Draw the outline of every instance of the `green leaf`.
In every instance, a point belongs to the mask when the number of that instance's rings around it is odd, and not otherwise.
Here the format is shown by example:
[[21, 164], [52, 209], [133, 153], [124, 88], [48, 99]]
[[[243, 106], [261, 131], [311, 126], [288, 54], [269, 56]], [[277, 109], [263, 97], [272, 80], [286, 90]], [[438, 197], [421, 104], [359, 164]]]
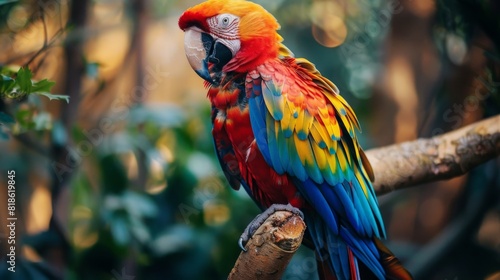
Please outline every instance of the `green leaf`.
[[32, 113], [32, 111], [28, 109], [20, 109], [15, 113], [15, 117], [19, 124], [20, 125], [26, 128], [31, 121]]
[[46, 92], [36, 92], [33, 94], [41, 95], [46, 97], [50, 99], [48, 100], [63, 100], [69, 103], [69, 96], [65, 95], [56, 95]]
[[0, 74], [11, 77], [15, 76], [17, 72], [19, 69], [19, 67], [12, 66], [6, 65], [4, 65], [0, 67]]
[[55, 82], [49, 81], [46, 79], [33, 83], [32, 86], [31, 92], [50, 92], [50, 90], [55, 84]]
[[0, 111], [0, 124], [14, 124], [15, 122], [14, 118], [11, 116], [5, 113]]
[[27, 68], [25, 68], [21, 67], [17, 73], [17, 77], [16, 78], [18, 86], [19, 84], [20, 91], [27, 94], [27, 93], [31, 93], [32, 87], [32, 82], [31, 80], [32, 76], [32, 72]]
[[0, 84], [0, 95], [6, 94], [10, 93], [16, 84], [16, 80], [10, 77], [3, 75], [1, 75]]

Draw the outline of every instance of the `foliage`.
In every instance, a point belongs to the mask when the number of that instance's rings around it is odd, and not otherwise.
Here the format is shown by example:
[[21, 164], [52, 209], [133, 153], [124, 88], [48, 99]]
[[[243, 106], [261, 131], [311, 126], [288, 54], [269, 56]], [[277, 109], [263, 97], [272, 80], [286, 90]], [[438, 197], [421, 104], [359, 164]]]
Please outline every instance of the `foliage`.
[[54, 95], [49, 92], [54, 85], [56, 83], [45, 79], [36, 82], [32, 80], [33, 73], [27, 68], [20, 67], [17, 72], [12, 70], [12, 67], [2, 67], [0, 70], [0, 98], [11, 105], [9, 110], [3, 110], [0, 106], [0, 138], [8, 139], [8, 131], [15, 135], [31, 131], [39, 131], [51, 129], [52, 125], [52, 119], [49, 113], [43, 110], [42, 105], [38, 99], [39, 95], [46, 97], [50, 100], [63, 100], [69, 103], [69, 97], [65, 95]]
[[[156, 108], [138, 106], [131, 109], [126, 129], [106, 136], [103, 141], [85, 161], [98, 168], [101, 175], [97, 181], [92, 182], [93, 171], [79, 171], [72, 183], [73, 210], [77, 218], [72, 220], [72, 244], [75, 248], [75, 259], [69, 279], [108, 279], [115, 273], [124, 271], [141, 279], [157, 279], [166, 272], [174, 279], [192, 279], [229, 273], [230, 267], [224, 256], [229, 254], [234, 261], [237, 245], [227, 246], [223, 240], [237, 240], [238, 228], [233, 222], [251, 218], [247, 211], [229, 212], [232, 207], [256, 209], [248, 199], [238, 197], [224, 186], [209, 146], [200, 142], [199, 135], [206, 132], [199, 131], [198, 118], [179, 121], [180, 110], [171, 106], [163, 106]], [[131, 160], [145, 165], [148, 174], [144, 185], [137, 183], [136, 178], [130, 178], [127, 171]], [[209, 218], [218, 215], [217, 211], [226, 211], [227, 219], [220, 221]], [[208, 172], [200, 173], [201, 163]], [[161, 169], [154, 169], [159, 161]], [[244, 223], [239, 222], [239, 227], [243, 227]], [[144, 155], [144, 162], [139, 161]], [[220, 238], [229, 234], [228, 238]]]

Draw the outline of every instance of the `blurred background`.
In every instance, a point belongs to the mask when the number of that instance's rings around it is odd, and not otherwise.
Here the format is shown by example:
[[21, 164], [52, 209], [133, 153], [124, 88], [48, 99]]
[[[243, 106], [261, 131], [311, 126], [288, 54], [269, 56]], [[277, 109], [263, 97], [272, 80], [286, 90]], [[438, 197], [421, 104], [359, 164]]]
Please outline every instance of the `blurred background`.
[[[211, 140], [210, 108], [202, 80], [191, 70], [184, 55], [183, 34], [176, 24], [183, 10], [201, 1], [151, 0], [28, 0], [22, 1], [0, 0], [0, 72], [2, 76], [0, 110], [0, 220], [7, 225], [8, 171], [15, 170], [16, 210], [16, 248], [15, 273], [8, 271], [9, 228], [0, 226], [0, 279], [226, 279], [240, 251], [237, 245], [238, 236], [259, 211], [243, 190], [236, 192], [229, 188], [217, 163]], [[493, 0], [375, 0], [285, 0], [265, 1], [256, 1], [273, 13], [281, 24], [285, 44], [299, 57], [307, 57], [327, 77], [334, 81], [359, 117], [363, 131], [359, 138], [366, 149], [437, 135], [500, 113], [500, 4]], [[389, 237], [386, 242], [417, 279], [484, 279], [500, 271], [500, 158], [480, 166], [464, 176], [391, 193], [379, 198]], [[300, 248], [283, 279], [316, 279], [315, 259], [310, 249]], [[21, 66], [28, 67], [34, 75], [29, 75]], [[69, 104], [62, 98], [54, 95], [69, 96]]]

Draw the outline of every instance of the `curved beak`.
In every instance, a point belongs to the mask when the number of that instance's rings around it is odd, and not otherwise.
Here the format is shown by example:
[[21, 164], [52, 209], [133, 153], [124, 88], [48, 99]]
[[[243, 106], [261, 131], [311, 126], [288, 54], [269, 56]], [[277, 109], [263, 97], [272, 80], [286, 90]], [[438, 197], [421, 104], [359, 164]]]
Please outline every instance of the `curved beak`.
[[231, 60], [233, 55], [230, 49], [220, 41], [214, 38], [209, 34], [204, 32], [199, 29], [194, 27], [195, 28], [189, 28], [185, 30], [185, 37], [184, 44], [186, 56], [192, 68], [200, 77], [213, 84], [218, 84], [217, 78], [220, 74], [224, 65]]

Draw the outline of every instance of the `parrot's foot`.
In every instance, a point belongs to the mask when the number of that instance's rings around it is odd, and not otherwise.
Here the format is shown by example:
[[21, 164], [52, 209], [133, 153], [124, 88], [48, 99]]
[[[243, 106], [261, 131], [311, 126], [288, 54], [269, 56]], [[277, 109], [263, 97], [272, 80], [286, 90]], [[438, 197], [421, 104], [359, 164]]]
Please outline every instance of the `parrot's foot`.
[[247, 242], [248, 242], [255, 232], [265, 221], [268, 218], [273, 214], [278, 211], [289, 211], [300, 216], [303, 220], [304, 216], [303, 213], [298, 209], [289, 204], [286, 205], [282, 204], [273, 204], [267, 209], [262, 213], [256, 216], [256, 218], [252, 221], [250, 223], [246, 228], [242, 234], [238, 242], [240, 248], [244, 251], [246, 251], [245, 246]]

